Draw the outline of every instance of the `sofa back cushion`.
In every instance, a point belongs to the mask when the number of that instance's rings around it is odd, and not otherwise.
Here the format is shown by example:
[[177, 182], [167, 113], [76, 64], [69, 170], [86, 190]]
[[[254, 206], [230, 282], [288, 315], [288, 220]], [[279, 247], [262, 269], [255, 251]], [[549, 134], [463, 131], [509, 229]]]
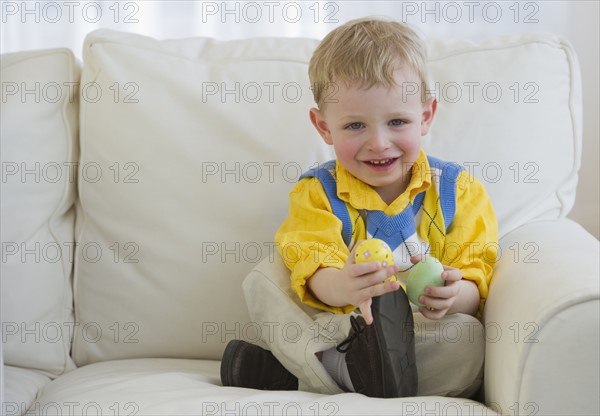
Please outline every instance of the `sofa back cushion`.
[[[302, 171], [333, 157], [308, 121], [308, 109], [314, 105], [307, 77], [307, 64], [318, 41], [306, 39], [252, 39], [222, 42], [204, 38], [160, 41], [137, 35], [101, 30], [88, 35], [84, 47], [84, 67], [82, 75], [80, 193], [76, 230], [75, 301], [78, 324], [72, 353], [77, 364], [127, 357], [175, 357], [219, 359], [227, 342], [235, 338], [258, 340], [265, 331], [288, 331], [291, 338], [294, 330], [250, 322], [241, 290], [243, 277], [262, 259], [275, 254], [273, 235], [287, 213], [288, 193]], [[533, 218], [554, 218], [566, 214], [573, 202], [579, 154], [578, 94], [576, 65], [569, 46], [550, 36], [527, 36], [492, 40], [481, 44], [438, 42], [431, 43], [431, 78], [440, 84], [440, 103], [435, 128], [422, 144], [431, 154], [465, 163], [488, 187], [501, 224], [501, 235]], [[486, 96], [472, 103], [465, 96], [474, 85], [479, 95], [484, 87]], [[458, 86], [464, 98], [453, 103], [452, 88]], [[491, 103], [493, 91], [499, 87], [503, 98]], [[514, 103], [511, 87], [520, 96]]]
[[434, 41], [429, 45], [432, 80], [431, 89], [439, 98], [438, 112], [429, 137], [424, 140], [424, 148], [439, 157], [459, 163], [482, 181], [491, 196], [498, 218], [500, 236], [532, 220], [553, 219], [566, 216], [574, 205], [581, 154], [582, 131], [581, 84], [578, 62], [570, 44], [555, 35], [525, 35], [490, 38], [477, 44], [466, 41]]
[[75, 272], [76, 309], [80, 332], [76, 335], [73, 352], [77, 364], [113, 358], [148, 356], [219, 359], [227, 341], [252, 334], [241, 289], [242, 278], [265, 256], [275, 256], [273, 237], [277, 227], [286, 215], [288, 192], [303, 171], [333, 157], [306, 120], [312, 100], [305, 76], [308, 57], [317, 42], [302, 40], [253, 40], [223, 43], [206, 38], [162, 42], [138, 36], [102, 31], [91, 34], [85, 42], [82, 89], [89, 85], [89, 98], [82, 93], [80, 198], [76, 233], [79, 244]]
[[74, 324], [71, 289], [73, 256], [78, 145], [77, 141], [79, 65], [70, 51], [65, 49], [48, 50], [3, 54], [1, 62], [2, 95], [1, 116], [1, 160], [2, 166], [1, 211], [2, 259], [1, 265], [1, 309], [4, 364], [40, 370], [50, 375], [58, 375], [74, 367], [69, 354]]

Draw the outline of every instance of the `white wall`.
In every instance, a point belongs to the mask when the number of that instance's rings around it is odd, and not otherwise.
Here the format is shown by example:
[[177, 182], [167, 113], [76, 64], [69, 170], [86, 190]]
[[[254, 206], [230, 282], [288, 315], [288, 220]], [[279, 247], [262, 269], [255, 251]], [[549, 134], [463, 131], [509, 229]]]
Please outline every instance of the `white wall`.
[[561, 35], [572, 43], [578, 55], [582, 70], [584, 110], [584, 138], [581, 177], [576, 204], [570, 216], [598, 238], [600, 233], [599, 214], [599, 110], [598, 106], [599, 88], [599, 5], [598, 1], [396, 1], [195, 1], [109, 1], [104, 2], [84, 1], [1, 1], [2, 24], [1, 31], [1, 52], [6, 53], [20, 50], [54, 47], [69, 47], [79, 56], [84, 36], [92, 30], [103, 27], [138, 33], [159, 38], [176, 38], [192, 36], [208, 36], [224, 39], [260, 36], [283, 36], [322, 37], [333, 28], [349, 19], [369, 15], [383, 15], [407, 22], [418, 28], [425, 37], [461, 37], [476, 40], [488, 36], [524, 32], [553, 32]]

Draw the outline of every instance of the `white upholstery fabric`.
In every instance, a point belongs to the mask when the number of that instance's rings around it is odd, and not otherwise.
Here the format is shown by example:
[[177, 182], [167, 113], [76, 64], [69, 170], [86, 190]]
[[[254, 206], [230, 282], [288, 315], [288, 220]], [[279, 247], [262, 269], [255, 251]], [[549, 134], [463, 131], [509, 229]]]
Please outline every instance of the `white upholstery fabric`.
[[598, 414], [600, 410], [598, 372], [600, 368], [600, 342], [598, 334], [600, 311], [600, 294], [598, 282], [600, 252], [598, 242], [579, 225], [567, 219], [533, 222], [511, 232], [501, 240], [502, 255], [495, 270], [495, 277], [485, 311], [485, 325], [487, 332], [485, 371], [486, 401], [498, 404], [506, 412], [516, 402], [520, 406], [519, 413], [554, 414]]
[[435, 155], [461, 164], [483, 182], [491, 197], [498, 218], [500, 237], [533, 219], [552, 219], [566, 216], [574, 204], [581, 149], [581, 83], [578, 63], [570, 45], [558, 37], [534, 35], [489, 38], [476, 45], [468, 41], [431, 42], [430, 51], [431, 89], [437, 94], [439, 102], [437, 115], [432, 128], [430, 140], [424, 139], [424, 147]]
[[[87, 326], [90, 333], [76, 332], [73, 354], [78, 365], [115, 358], [152, 356], [219, 359], [227, 341], [240, 337], [247, 328], [248, 316], [241, 289], [242, 279], [260, 259], [275, 252], [272, 237], [287, 211], [287, 194], [303, 170], [331, 158], [328, 148], [320, 140], [307, 120], [311, 99], [306, 79], [307, 61], [316, 42], [311, 40], [251, 40], [222, 43], [207, 38], [162, 42], [140, 36], [99, 30], [88, 37], [84, 49], [83, 85], [94, 82], [105, 95], [97, 102], [82, 100], [81, 119], [82, 166], [97, 166], [103, 177], [80, 180], [77, 235], [81, 247], [91, 247], [88, 256], [82, 249], [76, 255], [75, 282], [76, 313], [81, 330]], [[116, 104], [111, 89], [116, 84], [123, 90]], [[218, 94], [208, 93], [218, 87]]]
[[40, 408], [40, 414], [69, 414], [69, 405], [73, 414], [104, 414], [173, 415], [217, 415], [234, 414], [238, 415], [293, 414], [346, 415], [371, 414], [375, 415], [422, 414], [429, 412], [446, 415], [492, 415], [496, 414], [481, 404], [470, 400], [438, 397], [395, 399], [367, 399], [361, 394], [326, 395], [294, 391], [265, 391], [237, 388], [221, 387], [219, 375], [219, 362], [198, 360], [139, 359], [106, 362], [89, 365], [72, 372], [47, 385], [33, 408]]
[[1, 203], [2, 255], [1, 269], [3, 352], [4, 364], [42, 370], [56, 376], [74, 367], [69, 355], [73, 322], [71, 278], [74, 234], [74, 212], [73, 205], [76, 195], [78, 104], [76, 87], [79, 81], [79, 67], [71, 51], [63, 49], [4, 54], [1, 63], [2, 70], [1, 143], [2, 172]]
[[39, 391], [52, 379], [38, 371], [9, 366], [5, 366], [4, 369], [6, 380], [4, 401], [2, 403], [1, 414], [4, 416], [14, 416], [24, 414], [29, 409], [36, 399]]

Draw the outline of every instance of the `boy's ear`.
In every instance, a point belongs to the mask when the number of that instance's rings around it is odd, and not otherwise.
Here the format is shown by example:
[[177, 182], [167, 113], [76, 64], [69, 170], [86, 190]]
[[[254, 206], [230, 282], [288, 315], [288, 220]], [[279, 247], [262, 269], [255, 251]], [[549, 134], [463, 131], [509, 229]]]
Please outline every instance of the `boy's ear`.
[[429, 97], [423, 106], [422, 118], [421, 127], [421, 135], [424, 136], [428, 133], [434, 118], [435, 113], [437, 108], [437, 100], [433, 97]]
[[311, 108], [309, 114], [310, 120], [313, 125], [326, 143], [332, 146], [333, 142], [331, 138], [331, 133], [327, 124], [320, 110], [316, 108]]

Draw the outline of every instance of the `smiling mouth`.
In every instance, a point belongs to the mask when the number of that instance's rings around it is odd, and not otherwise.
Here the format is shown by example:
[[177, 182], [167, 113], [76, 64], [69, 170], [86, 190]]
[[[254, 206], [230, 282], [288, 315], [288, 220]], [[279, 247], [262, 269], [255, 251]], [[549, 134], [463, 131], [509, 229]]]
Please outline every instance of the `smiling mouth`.
[[398, 159], [394, 158], [388, 158], [390, 159], [373, 160], [369, 160], [364, 162], [366, 163], [373, 166], [388, 166], [395, 162]]

